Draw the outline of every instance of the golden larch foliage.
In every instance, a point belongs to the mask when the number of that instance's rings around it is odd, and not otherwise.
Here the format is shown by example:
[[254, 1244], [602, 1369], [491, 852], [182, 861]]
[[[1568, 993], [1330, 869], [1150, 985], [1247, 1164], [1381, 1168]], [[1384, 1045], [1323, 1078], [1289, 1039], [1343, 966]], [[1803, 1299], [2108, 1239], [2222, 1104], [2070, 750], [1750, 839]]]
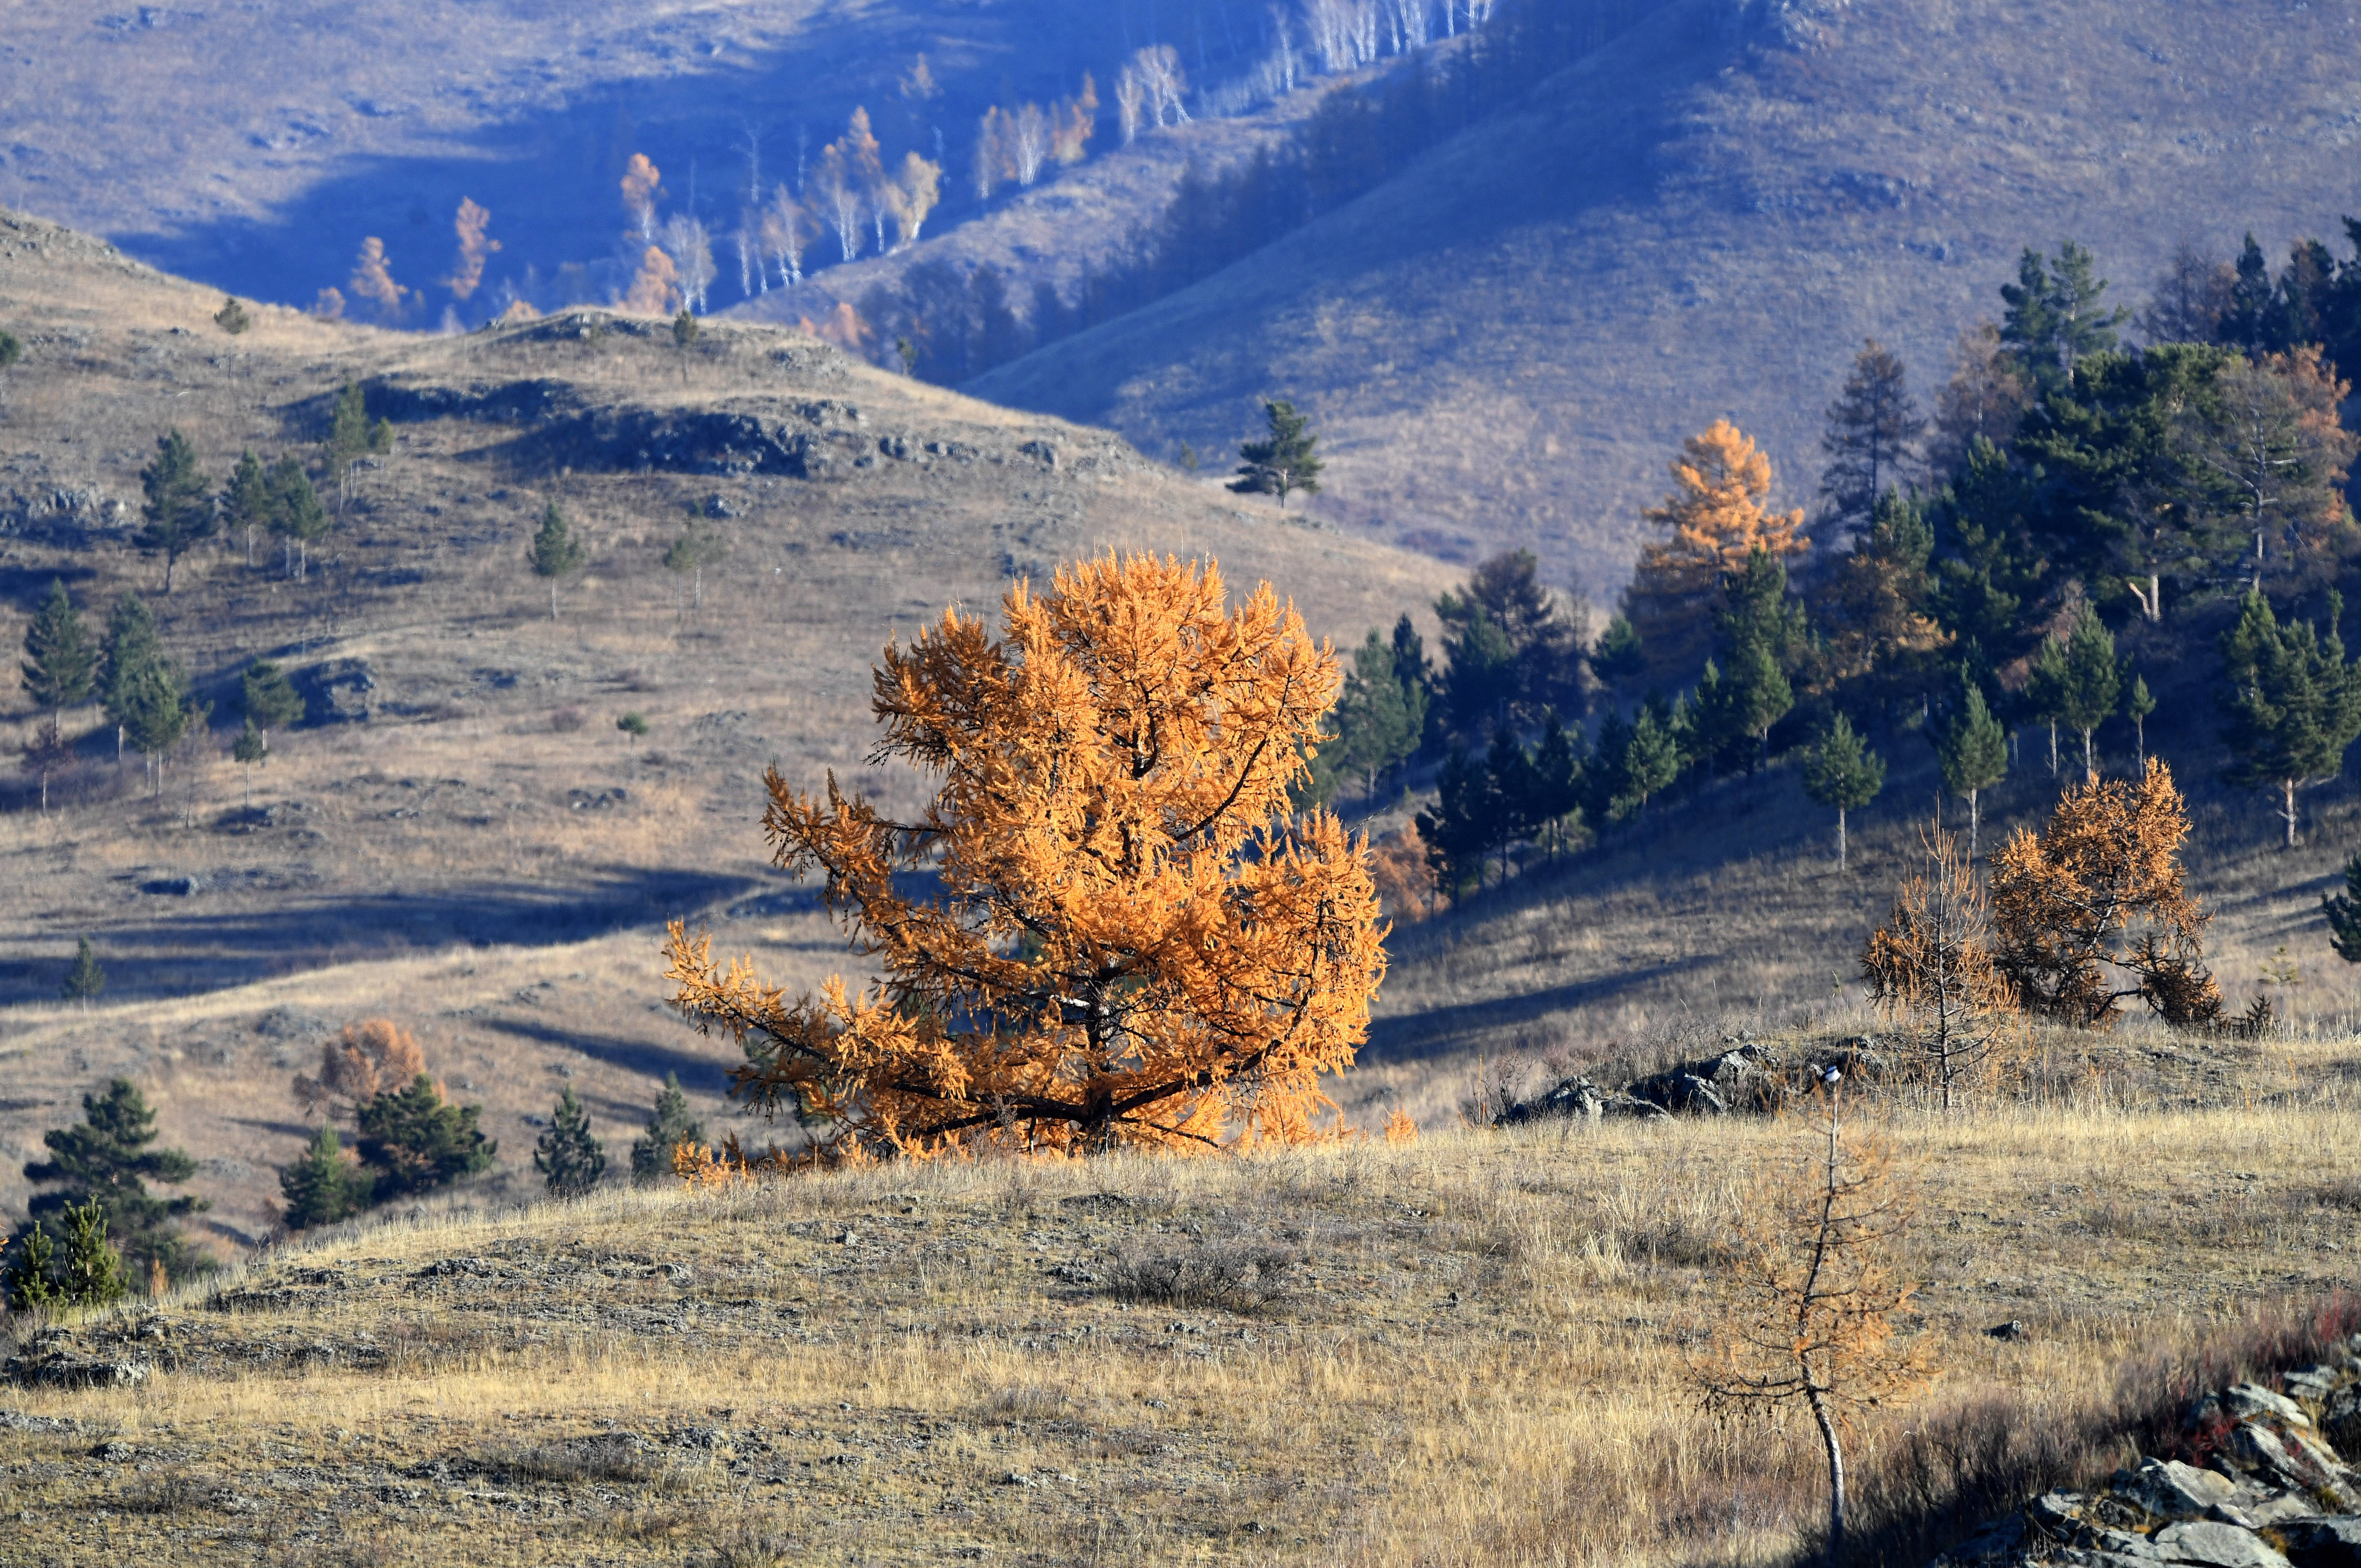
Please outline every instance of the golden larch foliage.
[[1715, 1318], [1711, 1354], [1691, 1365], [1708, 1413], [1742, 1419], [1765, 1417], [1795, 1403], [1807, 1408], [1823, 1442], [1830, 1486], [1830, 1562], [1841, 1562], [1846, 1499], [1843, 1440], [1863, 1410], [1906, 1397], [1929, 1380], [1932, 1358], [1921, 1337], [1896, 1333], [1895, 1317], [1910, 1310], [1918, 1286], [1896, 1277], [1891, 1265], [1914, 1218], [1915, 1193], [1883, 1139], [1853, 1132], [1841, 1124], [1834, 1083], [1829, 1084], [1808, 1150], [1767, 1170], [1740, 1210], [1738, 1259], [1730, 1271], [1732, 1298]]
[[379, 1093], [408, 1085], [425, 1070], [423, 1050], [414, 1037], [390, 1019], [375, 1018], [346, 1025], [338, 1036], [323, 1043], [321, 1069], [317, 1079], [299, 1071], [292, 1080], [292, 1091], [308, 1115], [325, 1106], [353, 1109], [375, 1098]]
[[[828, 1129], [818, 1156], [974, 1150], [1213, 1149], [1237, 1139], [1309, 1140], [1329, 1102], [1319, 1080], [1353, 1062], [1384, 967], [1381, 924], [1363, 851], [1325, 808], [1297, 815], [1289, 802], [1340, 680], [1336, 661], [1265, 584], [1232, 610], [1216, 565], [1112, 555], [1061, 569], [1046, 595], [1020, 583], [1005, 597], [1000, 635], [951, 611], [905, 649], [890, 644], [875, 674], [873, 709], [886, 729], [872, 756], [903, 762], [937, 782], [915, 819], [894, 821], [829, 778], [824, 795], [803, 795], [773, 773], [764, 825], [782, 870], [825, 873], [825, 902], [884, 972], [868, 989], [832, 977], [819, 994], [790, 1002], [741, 960], [718, 968], [708, 938], [674, 925], [667, 948], [675, 1004], [700, 1027], [723, 1029], [748, 1051], [732, 1092]], [[924, 872], [934, 885], [924, 894], [895, 880]]]
[[926, 219], [939, 201], [941, 169], [915, 151], [906, 154], [896, 177], [885, 193], [897, 230], [898, 242], [905, 247], [917, 242]]
[[850, 302], [840, 301], [833, 312], [817, 324], [807, 316], [798, 318], [798, 328], [807, 334], [865, 357], [875, 338], [875, 330]]
[[676, 310], [681, 294], [677, 269], [670, 258], [659, 247], [649, 246], [643, 252], [641, 268], [618, 306], [620, 310], [631, 313], [652, 315], [669, 315]]
[[470, 199], [462, 199], [454, 223], [458, 249], [454, 273], [445, 281], [456, 300], [466, 301], [480, 284], [488, 256], [501, 249], [499, 242], [489, 238], [488, 232], [490, 216], [489, 211]]
[[1704, 433], [1689, 438], [1669, 468], [1675, 487], [1662, 505], [1643, 510], [1643, 520], [1670, 535], [1644, 545], [1626, 596], [1626, 609], [1656, 678], [1687, 681], [1701, 663], [1708, 638], [1711, 598], [1723, 575], [1742, 570], [1756, 549], [1778, 559], [1806, 551], [1810, 541], [1799, 534], [1803, 511], [1772, 512], [1766, 505], [1773, 479], [1768, 456], [1729, 420], [1718, 418]]
[[2183, 801], [2164, 762], [2151, 757], [2141, 780], [2091, 780], [2064, 793], [2041, 832], [2020, 828], [1992, 858], [1991, 894], [1998, 965], [2022, 1006], [2084, 1027], [2108, 1023], [2123, 1000], [2137, 996], [2170, 1024], [2203, 1024], [2219, 1019], [2223, 999], [2202, 959], [2202, 929], [2210, 917], [2187, 892], [2178, 853], [2189, 829]]
[[2015, 994], [1994, 960], [1987, 902], [1950, 834], [1936, 830], [1925, 837], [1926, 869], [1902, 883], [1887, 922], [1872, 934], [1863, 950], [1861, 969], [1891, 1025], [1914, 1058], [1939, 1083], [1944, 1109], [1950, 1110], [1956, 1092], [1985, 1080], [1998, 1063], [1997, 1045], [2016, 1031]]
[[633, 231], [642, 239], [653, 237], [654, 204], [660, 192], [660, 171], [644, 154], [633, 153], [629, 160], [620, 182], [622, 204], [631, 220]]
[[1370, 848], [1370, 871], [1388, 918], [1400, 922], [1417, 922], [1432, 914], [1441, 887], [1424, 839], [1414, 821], [1376, 841]]
[[1074, 99], [1060, 101], [1053, 110], [1052, 155], [1060, 165], [1070, 166], [1082, 161], [1095, 128], [1095, 116], [1100, 104], [1093, 77], [1086, 71], [1082, 80], [1080, 93]]
[[374, 236], [365, 238], [348, 283], [354, 297], [368, 300], [376, 305], [381, 317], [389, 321], [397, 320], [402, 315], [409, 291], [390, 277], [389, 258], [382, 241]]
[[1415, 1122], [1405, 1112], [1396, 1107], [1389, 1115], [1384, 1128], [1385, 1140], [1389, 1145], [1401, 1146], [1414, 1143], [1419, 1135]]

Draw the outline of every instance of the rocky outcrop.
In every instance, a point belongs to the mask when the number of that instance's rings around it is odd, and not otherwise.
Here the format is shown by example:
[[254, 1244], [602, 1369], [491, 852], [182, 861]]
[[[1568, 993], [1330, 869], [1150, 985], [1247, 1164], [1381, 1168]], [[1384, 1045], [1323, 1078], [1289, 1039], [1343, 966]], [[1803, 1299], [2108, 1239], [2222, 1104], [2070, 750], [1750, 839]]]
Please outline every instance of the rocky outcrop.
[[2136, 1564], [2186, 1564], [2204, 1568], [2361, 1568], [2361, 1476], [2343, 1458], [2361, 1439], [2361, 1334], [2338, 1346], [2329, 1362], [2283, 1374], [2276, 1389], [2254, 1383], [2239, 1383], [2197, 1401], [2183, 1417], [2180, 1458], [2146, 1458], [2089, 1491], [2048, 1491], [1936, 1561], [1935, 1568], [2030, 1568], [2055, 1563], [2130, 1568]]
[[1718, 1115], [1768, 1110], [1783, 1102], [1832, 1065], [1850, 1075], [1876, 1076], [1885, 1066], [1876, 1040], [1864, 1036], [1819, 1047], [1788, 1047], [1743, 1036], [1726, 1037], [1723, 1050], [1634, 1080], [1619, 1089], [1601, 1088], [1587, 1076], [1566, 1077], [1542, 1094], [1512, 1105], [1498, 1118], [1498, 1124], [1511, 1125], [1559, 1117], [1598, 1119], [1607, 1116], [1662, 1117], [1675, 1114]]

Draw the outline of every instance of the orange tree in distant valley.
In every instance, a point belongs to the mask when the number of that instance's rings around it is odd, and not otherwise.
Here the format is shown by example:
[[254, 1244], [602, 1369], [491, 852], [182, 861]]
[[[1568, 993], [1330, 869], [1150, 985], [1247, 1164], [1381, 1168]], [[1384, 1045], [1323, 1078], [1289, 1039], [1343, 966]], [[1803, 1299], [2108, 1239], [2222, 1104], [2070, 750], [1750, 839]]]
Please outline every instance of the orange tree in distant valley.
[[782, 869], [826, 874], [825, 901], [883, 972], [867, 989], [833, 977], [819, 993], [790, 1002], [741, 959], [720, 969], [707, 937], [674, 924], [667, 948], [675, 1004], [702, 1028], [727, 1030], [747, 1052], [732, 1091], [769, 1113], [785, 1108], [820, 1132], [819, 1157], [988, 1146], [1049, 1151], [1213, 1147], [1237, 1138], [1307, 1139], [1327, 1102], [1317, 1080], [1353, 1061], [1385, 963], [1367, 852], [1324, 808], [1298, 815], [1289, 804], [1340, 683], [1336, 661], [1266, 585], [1231, 610], [1217, 566], [1112, 555], [1060, 571], [1047, 595], [1020, 584], [1005, 598], [1003, 632], [950, 611], [906, 649], [889, 645], [874, 678], [874, 711], [885, 728], [872, 762], [904, 762], [934, 780], [934, 795], [912, 820], [895, 820], [829, 778], [825, 796], [802, 795], [772, 772], [765, 828]]

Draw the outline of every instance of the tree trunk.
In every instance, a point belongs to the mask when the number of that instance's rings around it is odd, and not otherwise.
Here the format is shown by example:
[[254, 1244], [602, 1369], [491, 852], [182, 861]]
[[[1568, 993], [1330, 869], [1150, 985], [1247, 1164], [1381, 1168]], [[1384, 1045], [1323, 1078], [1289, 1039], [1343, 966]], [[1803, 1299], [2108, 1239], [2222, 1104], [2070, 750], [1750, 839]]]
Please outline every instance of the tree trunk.
[[177, 560], [177, 551], [168, 548], [167, 562], [167, 573], [163, 587], [164, 594], [169, 597], [172, 590], [174, 570]]
[[2058, 724], [2056, 718], [2051, 718], [2048, 723], [2049, 743], [2049, 769], [2054, 778], [2059, 772], [2058, 732]]
[[557, 620], [556, 580], [554, 576], [549, 579], [550, 609], [550, 617], [554, 624]]
[[2085, 729], [2081, 731], [2085, 755], [2086, 776], [2092, 778], [2096, 777], [2092, 739], [2093, 731], [2090, 729]]
[[1834, 1568], [1841, 1562], [1844, 1544], [1846, 1497], [1843, 1460], [1839, 1436], [1822, 1391], [1813, 1387], [1807, 1393], [1808, 1402], [1824, 1443], [1829, 1471], [1829, 1525], [1827, 1562]]
[[1971, 807], [1971, 839], [1970, 860], [1971, 865], [1976, 858], [1979, 821], [1978, 789], [1971, 787], [1968, 796]]
[[2298, 817], [2296, 804], [2297, 781], [2291, 778], [2283, 781], [2284, 797], [2283, 817], [2286, 830], [2285, 847], [2291, 850], [2296, 847]]
[[1847, 864], [1846, 809], [1840, 805], [1839, 810], [1839, 870], [1843, 871]]

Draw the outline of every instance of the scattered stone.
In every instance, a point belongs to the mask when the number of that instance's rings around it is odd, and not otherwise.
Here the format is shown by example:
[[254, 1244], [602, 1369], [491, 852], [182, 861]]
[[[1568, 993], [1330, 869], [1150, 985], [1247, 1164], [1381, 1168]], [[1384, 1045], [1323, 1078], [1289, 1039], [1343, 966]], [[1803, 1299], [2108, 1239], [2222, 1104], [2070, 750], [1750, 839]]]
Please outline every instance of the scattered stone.
[[89, 1457], [107, 1464], [125, 1464], [133, 1462], [137, 1457], [132, 1445], [118, 1439], [110, 1439], [95, 1445], [89, 1452]]
[[2021, 1321], [2013, 1320], [1993, 1326], [1984, 1331], [1987, 1337], [2008, 1343], [2023, 1342], [2030, 1337], [2030, 1332]]
[[2227, 1476], [2174, 1461], [2147, 1460], [2135, 1471], [2119, 1472], [2112, 1486], [2116, 1495], [2134, 1503], [2148, 1514], [2166, 1519], [2178, 1520], [2204, 1517], [2213, 1507], [2229, 1502], [2236, 1488]]
[[2167, 1562], [2203, 1564], [2210, 1568], [2290, 1568], [2289, 1560], [2252, 1532], [2229, 1524], [2207, 1520], [2172, 1524], [2158, 1531], [2153, 1539], [2154, 1550]]

